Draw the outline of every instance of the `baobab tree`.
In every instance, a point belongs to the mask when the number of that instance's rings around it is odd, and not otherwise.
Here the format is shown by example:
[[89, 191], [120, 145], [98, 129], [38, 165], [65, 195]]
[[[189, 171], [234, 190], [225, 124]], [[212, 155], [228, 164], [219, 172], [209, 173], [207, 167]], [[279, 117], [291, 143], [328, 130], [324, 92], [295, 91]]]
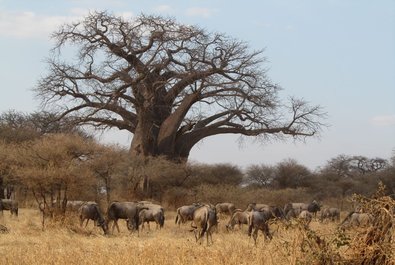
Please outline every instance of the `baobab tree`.
[[[155, 156], [164, 155], [169, 159], [181, 161], [186, 160], [193, 146], [206, 137], [223, 134], [237, 134], [241, 136], [257, 136], [264, 139], [289, 135], [299, 139], [315, 135], [320, 131], [324, 114], [320, 106], [311, 106], [303, 100], [291, 98], [289, 103], [282, 103], [278, 95], [279, 86], [271, 82], [264, 67], [263, 51], [251, 50], [248, 44], [220, 33], [212, 33], [195, 26], [183, 25], [170, 18], [143, 15], [129, 19], [115, 16], [106, 12], [96, 12], [88, 15], [80, 21], [63, 25], [52, 36], [56, 43], [48, 59], [49, 73], [40, 80], [34, 92], [42, 99], [43, 107], [55, 110], [59, 118], [72, 117], [77, 124], [91, 125], [99, 129], [115, 128], [128, 131], [133, 134], [130, 149], [131, 156]], [[73, 61], [63, 55], [73, 53], [77, 54]]]

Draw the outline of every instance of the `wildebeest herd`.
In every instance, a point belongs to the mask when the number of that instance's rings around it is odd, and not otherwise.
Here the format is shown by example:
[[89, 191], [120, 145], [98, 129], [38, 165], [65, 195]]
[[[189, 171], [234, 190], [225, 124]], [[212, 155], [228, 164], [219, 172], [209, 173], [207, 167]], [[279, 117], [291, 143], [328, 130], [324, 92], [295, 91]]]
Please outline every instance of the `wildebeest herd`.
[[[248, 204], [245, 210], [237, 209], [233, 203], [226, 202], [214, 205], [209, 203], [195, 203], [179, 207], [176, 211], [175, 223], [179, 226], [190, 221], [190, 231], [193, 231], [196, 241], [201, 243], [205, 235], [208, 244], [213, 243], [212, 234], [217, 228], [219, 223], [219, 219], [229, 218], [225, 223], [226, 231], [233, 231], [236, 225], [240, 228], [245, 224], [248, 228], [248, 236], [253, 238], [256, 246], [258, 232], [261, 230], [265, 238], [270, 240], [272, 237], [269, 226], [271, 222], [278, 220], [284, 222], [288, 222], [293, 219], [299, 220], [303, 225], [308, 226], [313, 218], [317, 218], [320, 222], [330, 221], [335, 222], [340, 222], [340, 210], [337, 208], [323, 208], [316, 200], [309, 203], [289, 203], [282, 207], [264, 204], [254, 203]], [[116, 227], [119, 234], [120, 230], [117, 220], [121, 219], [125, 220], [127, 229], [132, 232], [139, 231], [139, 228], [143, 229], [145, 224], [149, 225], [150, 221], [156, 223], [156, 228], [159, 229], [163, 227], [165, 222], [165, 210], [161, 205], [148, 201], [123, 202], [115, 201], [109, 204], [106, 216], [101, 210], [98, 204], [92, 201], [67, 201], [66, 206], [66, 210], [78, 214], [80, 226], [82, 227], [85, 221], [85, 228], [88, 224], [89, 220], [93, 220], [95, 225], [101, 227], [105, 235], [110, 233], [114, 234], [114, 230]], [[351, 211], [339, 225], [343, 227], [368, 225], [372, 219], [369, 214], [358, 211]], [[8, 199], [1, 199], [0, 204], [0, 211], [9, 210], [12, 215], [18, 216], [18, 205], [17, 201]], [[320, 211], [320, 216], [316, 215]]]

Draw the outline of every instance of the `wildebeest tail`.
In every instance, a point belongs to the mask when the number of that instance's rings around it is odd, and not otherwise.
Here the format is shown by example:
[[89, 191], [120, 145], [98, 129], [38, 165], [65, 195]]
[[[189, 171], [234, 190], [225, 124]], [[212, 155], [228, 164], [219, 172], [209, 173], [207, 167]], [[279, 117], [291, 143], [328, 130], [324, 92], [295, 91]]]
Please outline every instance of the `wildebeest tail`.
[[175, 224], [178, 224], [180, 214], [180, 210], [178, 208], [177, 210], [177, 216], [176, 214]]
[[203, 237], [205, 232], [207, 231], [208, 225], [208, 221], [206, 221], [203, 226], [200, 234], [200, 238], [202, 238]]
[[248, 217], [248, 236], [251, 236], [253, 226], [253, 222], [252, 217], [250, 214]]
[[166, 216], [162, 215], [161, 214], [159, 222], [160, 221], [159, 223], [161, 229], [162, 227], [163, 229], [165, 218], [165, 217]]

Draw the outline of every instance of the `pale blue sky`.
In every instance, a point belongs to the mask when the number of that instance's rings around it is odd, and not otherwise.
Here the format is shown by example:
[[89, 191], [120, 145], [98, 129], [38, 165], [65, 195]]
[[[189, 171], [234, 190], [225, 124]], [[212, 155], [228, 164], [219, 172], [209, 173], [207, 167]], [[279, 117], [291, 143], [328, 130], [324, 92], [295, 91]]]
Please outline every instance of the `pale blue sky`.
[[[219, 31], [248, 42], [253, 50], [265, 48], [270, 78], [283, 87], [282, 96], [297, 96], [324, 107], [329, 116], [327, 122], [331, 126], [323, 131], [320, 139], [309, 139], [304, 143], [270, 143], [260, 146], [248, 140], [240, 147], [236, 136], [220, 136], [206, 139], [192, 150], [190, 158], [195, 161], [210, 163], [228, 162], [244, 166], [251, 164], [274, 164], [288, 158], [293, 158], [312, 169], [323, 165], [330, 159], [341, 154], [388, 158], [392, 155], [395, 148], [395, 1], [389, 0], [372, 1], [368, 0], [303, 0], [215, 1], [136, 1], [116, 0], [112, 1], [98, 0], [0, 0], [0, 73], [1, 85], [0, 112], [12, 109], [27, 112], [37, 111], [38, 103], [30, 90], [45, 73], [46, 66], [44, 60], [52, 46], [48, 35], [62, 23], [76, 20], [91, 10], [105, 10], [126, 16], [132, 16], [140, 13], [170, 15], [182, 23], [198, 25], [210, 31]], [[127, 145], [132, 137], [124, 133], [112, 133], [102, 137], [102, 140]]]

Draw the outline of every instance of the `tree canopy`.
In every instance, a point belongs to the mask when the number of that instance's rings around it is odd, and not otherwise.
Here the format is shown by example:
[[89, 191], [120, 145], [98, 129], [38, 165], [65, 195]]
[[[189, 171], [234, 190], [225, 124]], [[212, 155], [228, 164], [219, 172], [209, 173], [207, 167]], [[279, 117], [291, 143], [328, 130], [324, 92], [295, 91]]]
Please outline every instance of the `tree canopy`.
[[[280, 87], [268, 78], [267, 71], [264, 67], [265, 59], [261, 50], [252, 50], [247, 43], [233, 38], [221, 33], [208, 32], [196, 26], [183, 25], [170, 18], [142, 15], [129, 19], [115, 16], [106, 12], [96, 12], [90, 14], [80, 21], [63, 25], [52, 36], [56, 43], [48, 60], [49, 72], [39, 82], [35, 90], [38, 97], [42, 99], [43, 107], [55, 111], [59, 119], [67, 117], [72, 118], [78, 124], [91, 125], [101, 129], [116, 128], [129, 131], [133, 136], [130, 148], [131, 154], [137, 156], [155, 156], [164, 155], [173, 160], [186, 160], [193, 146], [204, 138], [221, 134], [237, 134], [243, 136], [258, 136], [263, 140], [272, 137], [292, 136], [298, 139], [315, 135], [319, 132], [323, 124], [321, 120], [325, 116], [320, 106], [310, 106], [306, 101], [290, 97], [290, 102], [283, 103], [278, 94]], [[76, 57], [70, 60], [69, 53], [75, 53]]]

